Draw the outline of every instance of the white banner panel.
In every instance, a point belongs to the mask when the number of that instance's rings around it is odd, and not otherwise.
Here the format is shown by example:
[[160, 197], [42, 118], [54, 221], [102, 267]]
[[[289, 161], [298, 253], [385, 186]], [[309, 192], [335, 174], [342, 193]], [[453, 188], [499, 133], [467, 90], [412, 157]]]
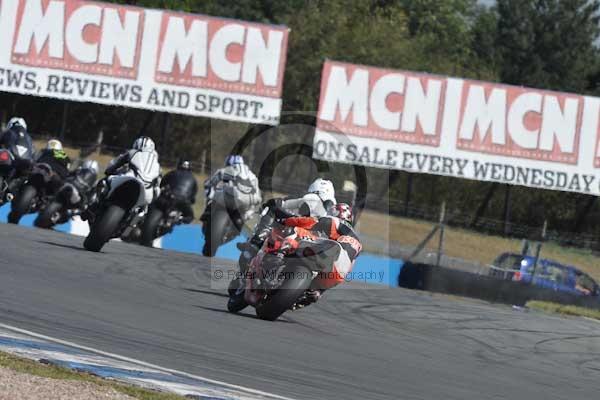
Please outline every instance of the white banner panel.
[[600, 99], [591, 97], [404, 71], [398, 71], [327, 61], [323, 69], [317, 131], [314, 140], [314, 158], [376, 167], [541, 188], [600, 195], [598, 172], [600, 167], [599, 128]]
[[0, 0], [0, 90], [22, 94], [124, 106], [253, 123], [278, 124], [281, 108], [281, 96], [289, 30], [282, 26], [273, 26], [198, 15], [79, 0]]

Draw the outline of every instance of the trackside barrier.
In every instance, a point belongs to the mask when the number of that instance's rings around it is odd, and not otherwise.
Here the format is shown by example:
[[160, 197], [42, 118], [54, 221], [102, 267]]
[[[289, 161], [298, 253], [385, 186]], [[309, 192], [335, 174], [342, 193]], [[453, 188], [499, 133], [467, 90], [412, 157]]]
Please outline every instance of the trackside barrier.
[[581, 306], [600, 309], [600, 300], [595, 297], [586, 297], [539, 287], [525, 283], [499, 279], [487, 276], [435, 266], [430, 264], [406, 262], [403, 267], [399, 276], [399, 286], [411, 289], [416, 289], [481, 299], [486, 301], [521, 306], [525, 305], [529, 300], [551, 301], [556, 303]]
[[[358, 259], [352, 271], [346, 280], [389, 286], [397, 286], [400, 272], [403, 264], [402, 260], [391, 258], [369, 253], [362, 253]], [[200, 255], [205, 241], [200, 224], [178, 225], [171, 234], [165, 236], [154, 243], [155, 247]], [[88, 224], [77, 217], [72, 220], [56, 227], [57, 231], [85, 237], [89, 231]], [[237, 261], [239, 257], [239, 251], [235, 245], [246, 240], [245, 236], [239, 236], [232, 241], [220, 247], [216, 256], [220, 258]], [[36, 215], [30, 214], [21, 218], [20, 225], [32, 227]], [[0, 206], [0, 222], [6, 223], [8, 214], [10, 210], [10, 205]]]

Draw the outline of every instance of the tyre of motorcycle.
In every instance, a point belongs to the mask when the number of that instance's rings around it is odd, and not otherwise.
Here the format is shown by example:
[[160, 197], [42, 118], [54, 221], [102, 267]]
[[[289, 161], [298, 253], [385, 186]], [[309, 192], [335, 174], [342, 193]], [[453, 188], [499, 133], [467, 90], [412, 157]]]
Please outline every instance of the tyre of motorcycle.
[[37, 195], [37, 190], [34, 186], [30, 185], [25, 185], [14, 199], [11, 204], [11, 210], [8, 216], [8, 222], [12, 224], [18, 224], [22, 216], [29, 213], [32, 204], [34, 200]]
[[204, 226], [205, 243], [203, 249], [203, 255], [207, 257], [215, 257], [218, 247], [224, 243], [225, 237], [229, 228], [229, 214], [222, 208], [213, 209], [212, 214]]
[[240, 294], [236, 294], [242, 282], [241, 278], [236, 278], [231, 281], [228, 288], [229, 300], [228, 298], [227, 308], [229, 312], [234, 313], [241, 311], [249, 305], [245, 300], [243, 290]]
[[[33, 224], [37, 227], [45, 229], [51, 229], [60, 219], [60, 213], [63, 207], [62, 203], [55, 201], [53, 201], [41, 211], [38, 215]], [[56, 214], [58, 214], [58, 218], [56, 218]]]
[[111, 204], [97, 217], [91, 227], [90, 232], [84, 241], [84, 249], [95, 252], [99, 252], [102, 248], [113, 236], [126, 213], [126, 211], [120, 205]]
[[160, 208], [152, 207], [149, 213], [146, 217], [142, 226], [141, 240], [140, 241], [142, 245], [149, 247], [153, 247], [153, 242], [158, 236], [158, 229], [163, 218], [163, 212]]
[[291, 308], [310, 286], [313, 279], [311, 270], [305, 266], [300, 264], [290, 264], [283, 269], [283, 273], [286, 278], [280, 286], [270, 294], [266, 301], [258, 304], [255, 308], [257, 317], [264, 320], [275, 321], [278, 317]]
[[6, 192], [8, 188], [6, 183], [4, 177], [0, 175], [0, 205], [2, 205], [5, 201]]
[[[84, 248], [91, 251], [99, 252], [104, 245], [112, 238], [127, 233], [120, 229], [124, 219], [131, 213], [136, 213], [138, 208], [145, 206], [145, 190], [143, 185], [137, 178], [125, 175], [120, 175], [113, 178], [110, 182], [110, 188], [105, 196], [101, 201], [100, 210], [90, 226], [90, 232], [84, 242]], [[135, 214], [131, 214], [132, 222], [135, 218]], [[139, 235], [135, 241], [139, 242]]]

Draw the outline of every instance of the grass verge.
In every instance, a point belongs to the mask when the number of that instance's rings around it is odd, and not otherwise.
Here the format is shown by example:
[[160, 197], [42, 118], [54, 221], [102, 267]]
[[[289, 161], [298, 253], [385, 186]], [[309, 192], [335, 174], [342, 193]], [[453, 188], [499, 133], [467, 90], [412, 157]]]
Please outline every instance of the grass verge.
[[183, 400], [185, 397], [174, 394], [159, 392], [100, 378], [90, 374], [75, 371], [65, 368], [57, 366], [44, 364], [31, 360], [15, 356], [4, 352], [0, 352], [0, 366], [10, 369], [14, 371], [31, 375], [53, 379], [79, 381], [92, 383], [101, 387], [111, 388], [119, 392], [141, 400]]
[[526, 307], [533, 309], [551, 313], [555, 313], [563, 315], [577, 316], [590, 318], [600, 320], [600, 310], [576, 306], [559, 304], [557, 303], [541, 301], [530, 301], [526, 303]]

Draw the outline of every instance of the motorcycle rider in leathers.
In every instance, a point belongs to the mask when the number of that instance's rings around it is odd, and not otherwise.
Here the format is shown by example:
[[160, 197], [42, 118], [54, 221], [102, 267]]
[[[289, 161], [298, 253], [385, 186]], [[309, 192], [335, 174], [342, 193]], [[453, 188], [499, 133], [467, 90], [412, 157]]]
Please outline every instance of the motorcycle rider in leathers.
[[214, 198], [216, 188], [219, 184], [230, 185], [234, 187], [236, 194], [236, 206], [241, 207], [240, 211], [242, 214], [253, 207], [261, 203], [262, 199], [258, 181], [256, 176], [245, 163], [243, 157], [239, 155], [229, 155], [226, 158], [224, 167], [219, 169], [204, 183], [205, 195], [208, 201], [206, 209], [201, 217], [202, 222], [210, 217], [210, 205]]
[[[153, 194], [150, 197], [146, 192], [146, 200], [148, 205], [160, 195], [160, 165], [158, 161], [158, 155], [155, 149], [155, 145], [151, 138], [143, 136], [139, 136], [134, 142], [132, 148], [110, 161], [109, 165], [105, 169], [106, 178], [100, 180], [97, 186], [98, 195], [97, 201], [90, 206], [81, 216], [84, 221], [91, 218], [96, 212], [102, 198], [109, 192], [112, 177], [119, 174], [124, 174], [129, 171], [133, 171], [143, 184], [147, 192], [149, 191]], [[146, 180], [142, 179], [136, 172], [143, 171], [147, 174], [151, 174]]]
[[[0, 147], [8, 149], [17, 145], [23, 148], [28, 158], [32, 158], [34, 150], [32, 140], [27, 130], [27, 124], [23, 118], [13, 117], [9, 121], [6, 127], [6, 130], [0, 134]], [[19, 154], [12, 154], [16, 159], [20, 158]]]
[[[296, 305], [297, 308], [307, 306], [319, 300], [324, 291], [332, 288], [345, 281], [362, 249], [362, 245], [358, 236], [353, 227], [354, 218], [351, 206], [345, 203], [339, 203], [329, 208], [328, 215], [322, 217], [300, 216], [293, 216], [284, 210], [278, 209], [274, 211], [275, 219], [284, 226], [294, 229], [294, 238], [288, 239], [292, 243], [291, 248], [301, 240], [308, 240], [316, 242], [311, 248], [316, 256], [327, 258], [326, 268], [312, 281], [311, 286]], [[263, 262], [268, 263], [270, 268], [284, 265], [284, 253], [267, 254]], [[245, 285], [241, 284], [233, 296], [243, 296]], [[241, 280], [245, 280], [245, 274], [242, 274]], [[286, 244], [281, 244], [282, 249]]]
[[85, 200], [85, 204], [91, 204], [95, 199], [95, 185], [99, 169], [98, 162], [94, 160], [87, 160], [82, 163], [82, 165], [70, 173], [65, 181], [73, 185]]
[[71, 160], [65, 152], [62, 143], [56, 139], [50, 139], [47, 143], [46, 148], [39, 153], [37, 157], [36, 162], [40, 164], [46, 164], [50, 166], [52, 170], [52, 173], [50, 185], [53, 190], [57, 190], [70, 173]]
[[299, 198], [281, 198], [271, 199], [264, 204], [263, 208], [268, 208], [268, 212], [262, 216], [254, 231], [254, 234], [250, 240], [246, 242], [237, 244], [238, 249], [242, 252], [239, 261], [240, 271], [243, 273], [246, 269], [249, 262], [257, 253], [270, 231], [271, 226], [275, 219], [282, 216], [277, 214], [286, 213], [290, 216], [296, 216], [300, 215], [304, 216], [321, 217], [326, 216], [328, 210], [337, 203], [335, 196], [335, 190], [332, 182], [318, 177], [308, 188], [307, 193], [303, 196]]
[[166, 174], [161, 181], [161, 188], [169, 187], [169, 190], [174, 194], [177, 201], [177, 207], [182, 213], [182, 222], [187, 224], [191, 223], [194, 218], [194, 214], [192, 206], [195, 202], [198, 188], [196, 179], [191, 170], [191, 162], [182, 158], [178, 163], [176, 169]]
[[351, 206], [345, 203], [339, 203], [328, 210], [328, 215], [320, 218], [314, 217], [290, 217], [283, 220], [283, 225], [296, 228], [298, 235], [295, 240], [302, 239], [304, 234], [308, 238], [320, 238], [313, 249], [316, 254], [327, 254], [333, 257], [334, 262], [313, 281], [304, 301], [300, 306], [305, 306], [317, 301], [325, 290], [332, 288], [343, 282], [351, 270], [356, 259], [362, 251], [362, 245], [358, 236], [353, 227], [354, 218]]
[[[239, 155], [228, 155], [225, 161], [225, 167], [216, 171], [211, 178], [205, 181], [204, 186], [207, 205], [200, 219], [205, 225], [210, 219], [213, 206], [216, 202], [224, 202], [226, 198], [224, 195], [224, 190], [220, 191], [216, 190], [218, 186], [225, 188], [229, 188], [233, 191], [235, 200], [234, 209], [228, 209], [228, 212], [234, 212], [239, 213], [240, 221], [245, 221], [249, 219], [254, 211], [254, 208], [262, 202], [262, 198], [258, 180], [256, 176], [245, 163], [243, 157]], [[207, 256], [209, 250], [205, 243], [203, 254]]]
[[8, 188], [8, 192], [15, 193], [18, 189], [16, 186], [21, 182], [17, 179], [26, 176], [33, 163], [34, 149], [33, 142], [27, 130], [27, 125], [25, 119], [18, 117], [12, 117], [9, 121], [4, 132], [0, 133], [0, 147], [11, 151], [14, 158], [14, 169], [11, 174]]

